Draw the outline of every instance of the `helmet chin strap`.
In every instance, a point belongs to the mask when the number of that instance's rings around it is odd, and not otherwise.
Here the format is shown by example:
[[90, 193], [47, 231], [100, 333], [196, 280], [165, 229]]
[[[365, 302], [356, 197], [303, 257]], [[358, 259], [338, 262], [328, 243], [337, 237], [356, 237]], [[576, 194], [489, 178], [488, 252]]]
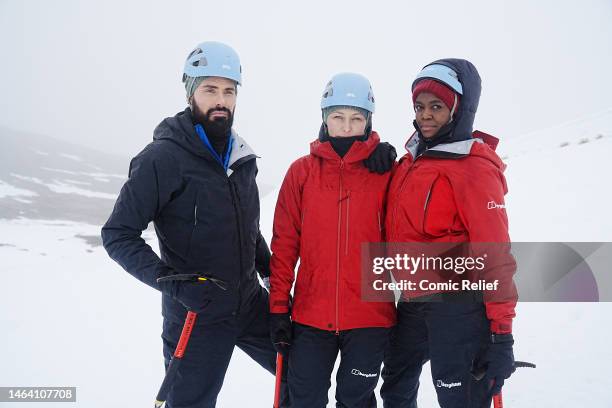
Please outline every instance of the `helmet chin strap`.
[[321, 110], [322, 120], [322, 124], [326, 135], [329, 136], [329, 134], [327, 124], [325, 120], [325, 116], [323, 110]]
[[454, 118], [454, 114], [457, 107], [457, 99], [458, 99], [456, 94], [454, 94], [454, 100], [452, 108], [450, 112], [450, 118], [448, 123], [446, 124], [450, 124], [453, 120]]

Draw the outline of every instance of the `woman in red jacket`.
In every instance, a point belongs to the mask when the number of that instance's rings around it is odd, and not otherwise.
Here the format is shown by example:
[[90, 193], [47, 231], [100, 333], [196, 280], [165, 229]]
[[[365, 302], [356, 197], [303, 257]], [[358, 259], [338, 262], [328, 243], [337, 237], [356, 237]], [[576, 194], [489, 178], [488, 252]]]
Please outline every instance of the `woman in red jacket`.
[[[371, 130], [374, 99], [369, 81], [359, 74], [342, 73], [333, 77], [325, 89], [321, 103], [323, 122], [318, 139], [311, 143], [310, 154], [297, 160], [289, 167], [280, 191], [275, 211], [270, 284], [271, 337], [278, 351], [288, 357], [288, 388], [293, 408], [321, 408], [327, 406], [330, 377], [339, 351], [341, 358], [336, 380], [336, 407], [372, 407], [376, 405], [374, 390], [377, 383], [390, 328], [395, 324], [395, 306], [393, 302], [366, 302], [361, 299], [361, 243], [382, 241], [385, 201], [390, 174], [370, 172], [362, 163], [381, 145], [377, 133]], [[299, 258], [300, 263], [291, 305], [290, 294], [295, 278], [294, 269]], [[393, 160], [389, 160], [386, 167], [390, 168]]]
[[[497, 277], [503, 280], [506, 292], [496, 298], [480, 292], [426, 293], [404, 292], [398, 307], [398, 324], [392, 336], [390, 349], [385, 358], [381, 394], [386, 408], [415, 408], [422, 365], [429, 360], [439, 404], [444, 408], [490, 407], [491, 396], [499, 392], [504, 381], [514, 370], [512, 322], [516, 300], [512, 277], [516, 267], [514, 260], [507, 250], [509, 239], [504, 197], [507, 190], [503, 171], [505, 166], [494, 151], [497, 139], [472, 130], [481, 90], [480, 78], [476, 69], [469, 61], [457, 59], [442, 59], [427, 65], [417, 77], [412, 86], [416, 132], [406, 143], [407, 154], [400, 160], [389, 189], [386, 221], [387, 241], [395, 243], [456, 243], [469, 242], [472, 249], [482, 243], [502, 243], [487, 246], [497, 256], [489, 257], [483, 277]], [[472, 374], [480, 370], [486, 370], [486, 377], [478, 382]]]

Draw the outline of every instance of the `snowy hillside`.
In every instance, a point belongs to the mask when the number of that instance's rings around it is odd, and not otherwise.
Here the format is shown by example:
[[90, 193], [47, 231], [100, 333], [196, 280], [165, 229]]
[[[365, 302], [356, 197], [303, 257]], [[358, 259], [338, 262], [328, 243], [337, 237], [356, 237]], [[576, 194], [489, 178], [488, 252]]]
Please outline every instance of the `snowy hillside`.
[[[127, 170], [128, 159], [95, 158], [78, 149], [40, 142], [24, 144], [16, 134], [9, 138], [3, 133], [0, 166], [0, 256], [2, 260], [0, 310], [2, 365], [0, 372], [0, 386], [77, 386], [77, 403], [65, 406], [89, 408], [150, 406], [163, 376], [160, 304], [160, 295], [131, 277], [110, 260], [95, 238]], [[588, 121], [575, 121], [556, 128], [509, 140], [502, 140], [499, 150], [508, 164], [507, 174], [510, 191], [507, 200], [512, 239], [518, 241], [612, 241], [612, 218], [606, 209], [612, 198], [612, 185], [607, 178], [612, 172], [612, 110]], [[610, 383], [607, 364], [612, 358], [607, 338], [612, 334], [607, 324], [612, 313], [612, 304], [559, 304], [521, 303], [515, 324], [516, 358], [537, 362], [538, 369], [518, 371], [505, 388], [506, 407], [577, 407], [594, 406], [612, 406], [612, 398], [606, 390]], [[219, 401], [219, 407], [270, 407], [274, 379], [236, 349]], [[262, 194], [262, 229], [269, 240], [277, 188], [270, 194]], [[422, 375], [421, 407], [435, 407], [435, 395], [427, 368]], [[146, 237], [156, 250], [154, 236], [148, 231]], [[20, 407], [39, 405], [22, 403]]]
[[507, 202], [512, 237], [513, 241], [612, 241], [612, 214], [608, 211], [612, 197], [612, 184], [609, 180], [611, 169], [610, 156], [612, 152], [612, 108], [587, 117], [574, 120], [545, 130], [524, 135], [516, 139], [500, 143], [499, 150], [500, 155], [508, 165], [506, 173], [509, 187]]
[[56, 139], [0, 128], [0, 139], [2, 147], [0, 151], [0, 218], [59, 219], [98, 224], [103, 222], [112, 208], [116, 195], [127, 175], [129, 162], [127, 158], [101, 153]]

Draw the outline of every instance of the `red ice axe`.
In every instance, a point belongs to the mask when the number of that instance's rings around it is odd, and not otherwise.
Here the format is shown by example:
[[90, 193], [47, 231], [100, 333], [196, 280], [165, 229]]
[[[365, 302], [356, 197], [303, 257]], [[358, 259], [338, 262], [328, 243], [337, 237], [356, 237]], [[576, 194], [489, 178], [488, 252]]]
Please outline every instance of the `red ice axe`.
[[496, 395], [493, 396], [493, 400], [494, 408], [503, 408], [502, 394], [500, 390], [500, 393]]
[[280, 408], [281, 385], [283, 365], [283, 357], [281, 353], [277, 353], [276, 362], [275, 385], [274, 399], [273, 408]]
[[[174, 383], [176, 376], [191, 334], [197, 318], [197, 313], [188, 310], [182, 331], [176, 348], [168, 366], [164, 379], [157, 394], [154, 406], [156, 408], [161, 408], [164, 404], [171, 388]], [[163, 277], [157, 279], [157, 282], [172, 281], [201, 282], [210, 281], [223, 290], [226, 290], [225, 283], [220, 280], [203, 275], [197, 274], [176, 274]]]
[[176, 348], [170, 362], [163, 381], [157, 395], [154, 407], [157, 408], [161, 408], [164, 404], [168, 394], [175, 380], [176, 375], [184, 354], [197, 317], [197, 313], [188, 311], [182, 331]]

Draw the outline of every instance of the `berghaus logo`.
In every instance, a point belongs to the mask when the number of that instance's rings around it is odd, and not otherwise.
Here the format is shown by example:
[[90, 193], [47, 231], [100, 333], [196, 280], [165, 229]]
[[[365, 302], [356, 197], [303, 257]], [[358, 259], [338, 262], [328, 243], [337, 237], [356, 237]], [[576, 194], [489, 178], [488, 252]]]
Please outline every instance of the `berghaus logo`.
[[442, 380], [437, 380], [436, 385], [439, 388], [446, 388], [451, 389], [455, 387], [461, 387], [463, 383], [459, 382], [455, 382], [447, 383]]
[[506, 205], [504, 204], [498, 204], [494, 201], [489, 201], [487, 205], [487, 208], [490, 209], [502, 209], [506, 208]]
[[379, 375], [376, 373], [364, 373], [357, 369], [352, 369], [351, 372], [352, 375], [365, 377], [367, 378], [371, 378], [376, 377]]

